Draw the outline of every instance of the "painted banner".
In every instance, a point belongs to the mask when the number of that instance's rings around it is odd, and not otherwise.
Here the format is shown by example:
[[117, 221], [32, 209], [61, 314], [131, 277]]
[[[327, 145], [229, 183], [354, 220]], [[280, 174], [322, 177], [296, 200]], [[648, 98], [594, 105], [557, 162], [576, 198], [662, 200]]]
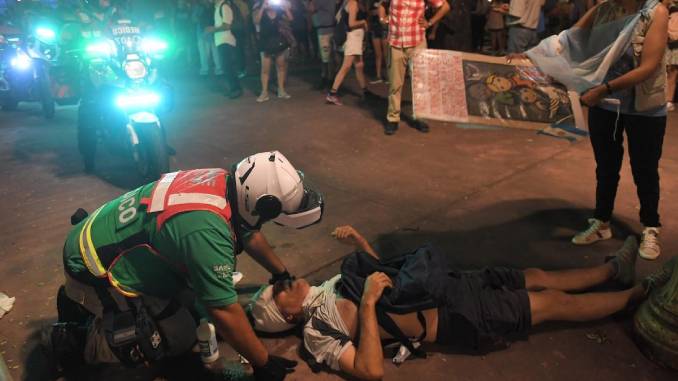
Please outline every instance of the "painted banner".
[[413, 106], [415, 117], [461, 123], [479, 124], [537, 130], [542, 130], [548, 127], [575, 126], [580, 129], [586, 129], [578, 94], [567, 90], [564, 86], [544, 74], [527, 60], [507, 63], [504, 57], [495, 57], [461, 52], [429, 49], [422, 52], [415, 57], [413, 65], [412, 78]]

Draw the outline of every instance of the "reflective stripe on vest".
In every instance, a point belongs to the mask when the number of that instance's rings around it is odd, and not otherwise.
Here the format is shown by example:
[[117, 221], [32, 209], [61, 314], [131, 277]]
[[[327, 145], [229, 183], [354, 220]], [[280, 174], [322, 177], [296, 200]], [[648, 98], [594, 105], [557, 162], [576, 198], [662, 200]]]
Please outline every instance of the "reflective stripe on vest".
[[105, 205], [98, 209], [88, 218], [81, 231], [79, 237], [79, 247], [82, 258], [88, 270], [95, 276], [101, 278], [106, 276], [107, 271], [101, 263], [92, 240], [91, 233], [91, 227], [95, 219]]
[[156, 186], [153, 192], [151, 201], [150, 206], [148, 211], [149, 213], [161, 211], [165, 208], [165, 201], [166, 195], [172, 183], [176, 177], [180, 172], [173, 172], [163, 175]]
[[227, 202], [226, 198], [214, 195], [201, 193], [179, 193], [170, 195], [168, 202], [168, 206], [174, 205], [191, 204], [205, 204], [214, 206], [220, 209], [226, 208]]
[[123, 287], [113, 276], [111, 273], [108, 273], [108, 278], [111, 285], [112, 286], [121, 294], [127, 297], [133, 298], [139, 296], [139, 294], [135, 292], [126, 290]]

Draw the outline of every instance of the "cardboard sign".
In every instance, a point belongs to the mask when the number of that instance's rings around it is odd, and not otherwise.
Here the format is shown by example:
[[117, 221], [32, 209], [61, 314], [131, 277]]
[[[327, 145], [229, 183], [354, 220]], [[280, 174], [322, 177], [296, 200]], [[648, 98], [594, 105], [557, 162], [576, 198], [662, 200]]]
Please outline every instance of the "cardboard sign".
[[527, 60], [520, 60], [508, 64], [504, 57], [495, 57], [452, 51], [428, 49], [422, 52], [414, 58], [412, 82], [414, 117], [461, 123], [479, 124], [537, 130], [541, 130], [547, 127], [573, 125], [580, 129], [586, 129], [578, 94], [569, 91], [561, 84], [554, 81], [540, 71]]

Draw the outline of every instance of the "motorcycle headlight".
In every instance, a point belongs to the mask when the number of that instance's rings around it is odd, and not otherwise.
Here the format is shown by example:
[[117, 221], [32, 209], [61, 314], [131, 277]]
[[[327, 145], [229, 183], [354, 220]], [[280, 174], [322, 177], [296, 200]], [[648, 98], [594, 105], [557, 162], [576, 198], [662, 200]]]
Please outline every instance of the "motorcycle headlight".
[[153, 108], [157, 107], [161, 102], [161, 98], [160, 94], [154, 92], [148, 91], [144, 91], [142, 92], [137, 92], [122, 94], [117, 97], [115, 102], [118, 107], [122, 109], [127, 109], [134, 108], [136, 109]]
[[146, 77], [147, 73], [147, 69], [145, 65], [140, 61], [129, 61], [124, 64], [124, 70], [126, 74], [129, 78], [133, 80], [140, 79]]
[[91, 57], [109, 57], [117, 54], [117, 49], [115, 43], [111, 40], [104, 40], [102, 41], [98, 41], [87, 45], [86, 50], [87, 54]]
[[31, 67], [31, 59], [27, 54], [22, 51], [17, 51], [17, 55], [13, 58], [12, 58], [10, 62], [11, 66], [17, 69], [22, 70], [26, 70]]
[[47, 43], [53, 43], [56, 39], [56, 33], [54, 30], [47, 28], [41, 27], [36, 29], [36, 37], [40, 40]]
[[168, 48], [168, 43], [162, 39], [151, 37], [147, 37], [149, 38], [144, 38], [141, 42], [141, 48], [146, 52], [150, 54], [163, 54]]

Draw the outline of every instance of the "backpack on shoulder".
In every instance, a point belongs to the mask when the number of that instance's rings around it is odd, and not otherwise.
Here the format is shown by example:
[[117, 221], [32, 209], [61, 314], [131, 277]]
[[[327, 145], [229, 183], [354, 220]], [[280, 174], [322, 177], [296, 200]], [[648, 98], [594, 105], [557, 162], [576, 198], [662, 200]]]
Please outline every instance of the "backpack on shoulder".
[[346, 8], [347, 1], [344, 1], [341, 6], [335, 17], [337, 22], [334, 28], [333, 39], [336, 47], [342, 47], [346, 41], [349, 30], [348, 19], [349, 15], [345, 8]]

